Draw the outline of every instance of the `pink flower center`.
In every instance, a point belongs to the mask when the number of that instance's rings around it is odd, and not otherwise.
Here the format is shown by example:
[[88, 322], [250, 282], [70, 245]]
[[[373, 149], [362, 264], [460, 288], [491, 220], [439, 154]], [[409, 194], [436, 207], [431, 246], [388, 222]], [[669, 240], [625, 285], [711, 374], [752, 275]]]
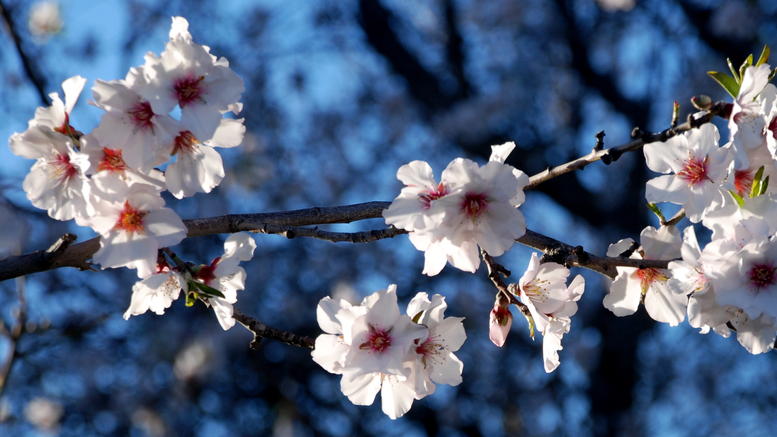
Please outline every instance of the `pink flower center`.
[[768, 126], [768, 130], [770, 130], [774, 139], [777, 139], [777, 116], [770, 121], [770, 122]]
[[64, 181], [66, 181], [75, 176], [79, 172], [76, 168], [70, 161], [70, 157], [66, 154], [58, 154], [53, 164], [55, 170], [54, 172], [57, 177]]
[[421, 355], [421, 360], [425, 367], [427, 367], [427, 361], [434, 358], [434, 356], [438, 354], [444, 350], [444, 345], [435, 341], [435, 338], [429, 336], [423, 343], [419, 344], [417, 338], [415, 341], [417, 345], [414, 351], [419, 355]]
[[215, 269], [220, 261], [221, 257], [216, 257], [211, 263], [210, 265], [204, 265], [199, 268], [195, 275], [196, 279], [201, 280], [204, 284], [209, 285], [216, 277], [215, 273]]
[[127, 169], [122, 157], [122, 149], [111, 149], [104, 147], [103, 150], [103, 157], [98, 164], [97, 170], [101, 171], [122, 172]]
[[174, 148], [172, 154], [174, 155], [180, 152], [186, 153], [191, 152], [194, 148], [195, 144], [199, 142], [192, 132], [188, 131], [181, 131], [174, 141]]
[[735, 170], [734, 186], [737, 193], [741, 196], [749, 195], [751, 190], [754, 177], [753, 172], [749, 169], [744, 170]]
[[140, 232], [144, 231], [143, 219], [147, 212], [136, 209], [127, 201], [125, 201], [123, 210], [120, 212], [119, 217], [114, 227], [114, 229], [122, 230], [129, 233]]
[[461, 204], [461, 209], [465, 215], [472, 219], [477, 219], [487, 208], [489, 200], [486, 194], [482, 193], [475, 193], [467, 192]]
[[775, 272], [777, 268], [770, 264], [766, 263], [756, 264], [752, 265], [748, 273], [750, 281], [754, 288], [760, 291], [762, 289], [775, 284]]
[[69, 114], [65, 113], [65, 118], [63, 123], [61, 126], [54, 128], [54, 132], [55, 131], [64, 135], [72, 137], [77, 137], [77, 132], [69, 123]]
[[381, 353], [387, 350], [392, 345], [392, 338], [390, 334], [391, 329], [385, 330], [373, 327], [372, 325], [369, 325], [369, 330], [367, 340], [358, 347], [362, 350], [368, 350], [374, 352]]
[[641, 283], [641, 287], [643, 294], [646, 292], [650, 285], [657, 281], [667, 281], [669, 278], [658, 269], [654, 268], [641, 268], [643, 269], [638, 269], [633, 273], [633, 277], [639, 279]]
[[686, 181], [690, 185], [696, 185], [706, 180], [710, 180], [707, 174], [708, 170], [708, 157], [701, 159], [692, 157], [685, 161], [684, 165], [681, 171], [677, 173], [677, 176]]
[[197, 100], [202, 100], [201, 97], [204, 93], [204, 90], [202, 86], [202, 81], [204, 80], [204, 76], [194, 77], [192, 74], [187, 76], [183, 77], [176, 80], [173, 85], [175, 96], [178, 101], [180, 107], [182, 108]]
[[153, 128], [152, 119], [155, 115], [149, 102], [145, 101], [140, 101], [127, 111], [128, 114], [136, 126], [146, 129]]
[[429, 190], [425, 191], [418, 196], [422, 204], [423, 209], [429, 209], [431, 205], [432, 201], [436, 200], [448, 194], [447, 189], [442, 182], [433, 190]]

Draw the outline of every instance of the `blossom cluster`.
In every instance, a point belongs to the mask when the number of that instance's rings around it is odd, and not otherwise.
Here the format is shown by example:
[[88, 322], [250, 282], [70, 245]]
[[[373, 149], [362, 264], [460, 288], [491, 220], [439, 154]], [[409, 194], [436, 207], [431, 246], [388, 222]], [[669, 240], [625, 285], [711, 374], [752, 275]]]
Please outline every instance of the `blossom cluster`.
[[447, 262], [462, 271], [475, 272], [480, 264], [480, 248], [490, 255], [499, 256], [511, 248], [515, 241], [525, 233], [525, 222], [522, 213], [517, 209], [525, 200], [523, 189], [529, 182], [528, 175], [504, 162], [515, 147], [515, 143], [510, 142], [497, 146], [492, 146], [492, 153], [488, 163], [482, 166], [468, 159], [458, 158], [452, 161], [443, 172], [439, 184], [435, 179], [431, 167], [425, 161], [413, 161], [399, 168], [397, 178], [405, 184], [399, 195], [383, 213], [386, 223], [408, 231], [410, 240], [417, 249], [426, 252], [423, 273], [432, 276], [438, 274]]
[[427, 293], [419, 292], [409, 303], [405, 314], [401, 314], [397, 304], [396, 285], [392, 284], [385, 290], [378, 291], [364, 298], [359, 305], [353, 305], [342, 299], [322, 298], [317, 309], [318, 324], [325, 333], [317, 337], [312, 355], [313, 360], [330, 373], [342, 375], [341, 390], [355, 405], [371, 405], [380, 391], [383, 412], [393, 419], [401, 416], [409, 410], [413, 402], [434, 393], [436, 384], [459, 385], [464, 364], [454, 355], [466, 339], [461, 317], [443, 317], [447, 306], [444, 296], [435, 293], [430, 299]]
[[[767, 63], [760, 61], [755, 65], [746, 64], [735, 78], [738, 86], [728, 123], [730, 134], [728, 142], [720, 146], [720, 136], [715, 125], [707, 124], [666, 141], [644, 145], [644, 152], [648, 167], [661, 175], [647, 182], [646, 197], [649, 202], [668, 202], [681, 205], [692, 224], [681, 232], [673, 226], [649, 227], [642, 232], [639, 245], [627, 238], [609, 247], [608, 256], [630, 254], [631, 258], [672, 260], [667, 269], [619, 267], [617, 275], [603, 304], [619, 317], [634, 313], [642, 301], [651, 318], [675, 326], [688, 317], [689, 324], [705, 333], [711, 330], [727, 338], [734, 329], [738, 342], [752, 354], [767, 352], [773, 348], [777, 334], [777, 198], [769, 180], [777, 178], [777, 87], [769, 83], [773, 71]], [[694, 223], [711, 230], [711, 241], [702, 247], [697, 240]]]
[[[166, 46], [162, 54], [147, 53], [143, 65], [131, 68], [123, 80], [97, 81], [92, 88], [93, 104], [104, 111], [98, 126], [86, 135], [71, 125], [72, 112], [87, 80], [77, 75], [63, 81], [64, 103], [57, 92], [50, 94], [51, 106], [38, 108], [26, 131], [14, 134], [10, 140], [10, 148], [16, 155], [36, 160], [22, 186], [33, 206], [46, 210], [50, 217], [59, 220], [75, 220], [77, 224], [90, 227], [100, 235], [100, 247], [92, 259], [104, 268], [126, 267], [136, 269], [139, 278], [128, 314], [138, 314], [141, 308], [157, 310], [168, 305], [166, 297], [156, 301], [159, 292], [168, 297], [178, 292], [165, 292], [171, 284], [181, 282], [158, 255], [159, 249], [178, 244], [187, 234], [186, 226], [177, 214], [166, 205], [161, 193], [166, 190], [179, 199], [199, 192], [208, 193], [221, 182], [224, 172], [221, 156], [213, 147], [235, 147], [242, 142], [245, 131], [243, 120], [232, 117], [241, 111], [242, 80], [230, 69], [228, 60], [211, 55], [209, 47], [194, 43], [188, 29], [188, 23], [183, 17], [174, 17]], [[214, 307], [234, 300], [227, 296], [223, 302], [211, 299]], [[151, 286], [161, 287], [155, 294], [147, 290]]]
[[[517, 283], [509, 286], [508, 291], [519, 298], [528, 314], [524, 314], [529, 322], [532, 338], [535, 329], [543, 334], [543, 358], [544, 368], [547, 373], [553, 372], [560, 364], [558, 351], [562, 349], [561, 340], [571, 327], [571, 317], [578, 311], [577, 302], [583, 295], [585, 284], [584, 278], [580, 275], [575, 276], [568, 286], [566, 281], [570, 273], [566, 267], [554, 262], [542, 262], [536, 253], [532, 253], [527, 269]], [[513, 319], [508, 305], [512, 297], [499, 293], [490, 316], [490, 338], [496, 346], [503, 347]]]

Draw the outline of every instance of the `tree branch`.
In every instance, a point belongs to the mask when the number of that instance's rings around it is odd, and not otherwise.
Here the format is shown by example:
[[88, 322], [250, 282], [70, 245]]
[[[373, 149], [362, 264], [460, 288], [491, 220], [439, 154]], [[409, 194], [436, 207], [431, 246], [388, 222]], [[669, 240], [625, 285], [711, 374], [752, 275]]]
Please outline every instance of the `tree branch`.
[[[405, 232], [391, 228], [354, 233], [341, 233], [320, 230], [316, 228], [297, 228], [303, 226], [351, 222], [382, 217], [382, 212], [391, 202], [374, 201], [358, 204], [330, 207], [316, 207], [289, 211], [248, 214], [232, 214], [214, 217], [184, 220], [189, 237], [245, 231], [284, 235], [290, 238], [300, 236], [339, 242], [364, 243], [392, 237]], [[635, 129], [636, 139], [624, 145], [603, 150], [596, 147], [587, 155], [532, 176], [525, 190], [530, 190], [547, 181], [600, 160], [608, 164], [616, 160], [623, 154], [641, 149], [645, 144], [656, 141], [664, 141], [676, 135], [711, 121], [713, 117], [725, 113], [725, 103], [719, 102], [713, 105], [709, 111], [698, 117], [689, 116], [686, 122], [676, 127], [652, 134]], [[64, 244], [56, 244], [49, 249], [0, 260], [0, 281], [20, 276], [63, 267], [75, 267], [83, 270], [92, 268], [88, 261], [99, 248], [99, 237], [77, 244], [69, 244], [75, 237], [66, 233], [68, 241]], [[521, 243], [542, 251], [554, 250], [566, 253], [565, 264], [591, 269], [611, 277], [617, 275], [614, 266], [666, 268], [667, 261], [599, 257], [546, 236], [527, 230], [527, 234], [517, 240]]]
[[659, 141], [663, 142], [677, 135], [710, 122], [716, 116], [724, 114], [726, 110], [726, 102], [716, 102], [706, 113], [699, 117], [689, 116], [687, 121], [675, 127], [669, 128], [657, 133], [644, 133], [636, 127], [633, 132], [637, 138], [623, 145], [607, 149], [602, 149], [598, 147], [600, 143], [597, 136], [597, 144], [589, 154], [531, 176], [530, 181], [525, 189], [531, 189], [546, 181], [570, 172], [582, 169], [594, 162], [601, 160], [607, 165], [619, 159], [624, 153], [641, 150], [644, 145], [653, 142]]
[[310, 349], [314, 349], [315, 345], [315, 339], [293, 333], [272, 328], [255, 319], [236, 310], [235, 310], [232, 317], [252, 333], [254, 337], [250, 344], [250, 349], [256, 349], [263, 338], [272, 339], [290, 345]]

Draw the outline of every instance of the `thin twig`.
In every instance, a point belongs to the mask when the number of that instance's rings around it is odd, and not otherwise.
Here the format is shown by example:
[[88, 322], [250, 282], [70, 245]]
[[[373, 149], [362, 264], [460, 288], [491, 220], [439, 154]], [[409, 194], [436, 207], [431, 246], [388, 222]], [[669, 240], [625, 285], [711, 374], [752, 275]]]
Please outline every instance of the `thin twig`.
[[646, 133], [637, 128], [633, 131], [635, 139], [621, 146], [600, 150], [594, 149], [589, 154], [555, 167], [547, 169], [530, 177], [530, 181], [525, 190], [533, 189], [542, 183], [554, 178], [573, 171], [582, 169], [592, 163], [600, 160], [608, 165], [618, 159], [625, 153], [639, 150], [646, 144], [658, 141], [665, 141], [679, 134], [697, 127], [709, 122], [716, 116], [725, 113], [726, 102], [717, 102], [705, 113], [699, 117], [690, 116], [686, 122], [675, 127], [669, 128], [657, 133]]
[[237, 321], [252, 333], [254, 337], [250, 344], [250, 349], [256, 349], [264, 338], [275, 340], [290, 345], [310, 349], [314, 349], [315, 345], [315, 340], [311, 338], [286, 331], [272, 328], [257, 320], [236, 310], [233, 313], [233, 318]]

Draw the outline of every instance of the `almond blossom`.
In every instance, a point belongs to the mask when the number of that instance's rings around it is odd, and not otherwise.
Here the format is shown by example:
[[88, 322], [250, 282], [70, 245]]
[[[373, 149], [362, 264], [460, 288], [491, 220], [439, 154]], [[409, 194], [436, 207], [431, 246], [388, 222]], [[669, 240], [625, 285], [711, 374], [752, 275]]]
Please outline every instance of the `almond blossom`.
[[136, 69], [132, 69], [125, 80], [103, 81], [98, 79], [92, 89], [94, 97], [94, 105], [106, 111], [99, 124], [92, 133], [103, 147], [122, 150], [125, 162], [134, 168], [145, 171], [166, 161], [169, 156], [166, 151], [174, 136], [179, 130], [178, 124], [165, 112], [155, 112], [149, 101], [142, 97], [135, 89], [146, 81], [141, 72]]
[[90, 226], [101, 235], [100, 248], [93, 256], [93, 260], [105, 268], [124, 266], [137, 269], [139, 278], [144, 278], [152, 274], [156, 269], [157, 253], [158, 249], [178, 244], [186, 235], [186, 227], [174, 211], [164, 207], [164, 202], [155, 186], [140, 183], [126, 184], [118, 182], [107, 173], [97, 175], [92, 178], [99, 192], [112, 194], [110, 196], [93, 198], [95, 214], [89, 221]]
[[[619, 317], [634, 314], [642, 300], [648, 313], [654, 320], [676, 326], [684, 319], [687, 305], [687, 297], [674, 291], [668, 287], [669, 274], [666, 269], [646, 268], [616, 267], [618, 273], [603, 301], [603, 305]], [[630, 258], [669, 260], [679, 258], [682, 241], [674, 226], [663, 226], [658, 229], [646, 227], [640, 235], [640, 250], [633, 253]], [[620, 256], [624, 247], [632, 244], [634, 240], [624, 239], [608, 248], [607, 256]]]
[[668, 174], [654, 178], [648, 181], [645, 194], [648, 202], [670, 202], [683, 206], [689, 219], [693, 222], [699, 222], [710, 207], [722, 202], [725, 192], [722, 185], [728, 174], [732, 157], [728, 149], [718, 147], [719, 133], [713, 124], [705, 124], [684, 134], [673, 137], [667, 141], [650, 143], [644, 146], [644, 153], [648, 167], [654, 171]]
[[131, 304], [122, 317], [126, 320], [132, 316], [142, 314], [150, 310], [159, 315], [164, 314], [164, 310], [170, 307], [173, 301], [177, 300], [184, 285], [185, 281], [182, 275], [162, 260], [158, 265], [155, 273], [142, 280], [135, 283], [132, 288]]
[[436, 184], [428, 164], [416, 161], [400, 169], [397, 177], [408, 185], [383, 214], [386, 222], [410, 231], [410, 239], [416, 248], [425, 252], [425, 263], [423, 273], [432, 276], [438, 274], [448, 262], [462, 270], [472, 272], [476, 271], [480, 263], [479, 247], [492, 256], [500, 256], [513, 245], [516, 239], [525, 234], [525, 223], [522, 213], [516, 209], [525, 199], [523, 188], [528, 182], [528, 176], [503, 162], [515, 146], [513, 142], [492, 147], [491, 160], [482, 167], [470, 160], [457, 157], [442, 173], [440, 184]]
[[224, 255], [216, 258], [208, 265], [201, 266], [194, 275], [194, 279], [222, 293], [223, 297], [209, 296], [206, 301], [213, 309], [222, 329], [227, 330], [234, 326], [235, 322], [233, 315], [233, 304], [237, 302], [237, 291], [245, 289], [246, 272], [238, 263], [252, 259], [257, 244], [248, 232], [239, 232], [229, 236], [224, 243]]
[[157, 57], [152, 54], [147, 55], [143, 71], [148, 81], [138, 83], [135, 89], [149, 101], [155, 113], [167, 114], [177, 105], [181, 110], [181, 124], [197, 138], [204, 139], [212, 138], [221, 121], [223, 112], [228, 111], [239, 112], [239, 100], [244, 88], [242, 80], [229, 67], [229, 62], [224, 58], [218, 58], [210, 54], [209, 47], [194, 43], [188, 29], [188, 21], [182, 17], [173, 17], [169, 35], [170, 39], [161, 55]]
[[435, 293], [430, 301], [427, 293], [419, 291], [407, 306], [407, 314], [417, 323], [428, 328], [428, 335], [415, 340], [415, 348], [411, 350], [408, 358], [413, 363], [408, 383], [412, 385], [417, 400], [435, 392], [435, 384], [445, 384], [456, 386], [462, 382], [463, 363], [454, 354], [464, 343], [466, 336], [461, 317], [444, 317], [444, 313], [447, 308], [447, 304], [444, 297]]
[[177, 198], [189, 197], [198, 192], [208, 193], [221, 182], [224, 176], [224, 170], [221, 156], [213, 147], [235, 147], [241, 144], [245, 133], [245, 127], [242, 120], [222, 119], [212, 138], [201, 141], [190, 130], [180, 131], [173, 140], [171, 154], [176, 156], [176, 160], [168, 165], [165, 175], [168, 190]]
[[[735, 100], [729, 121], [729, 129], [735, 153], [736, 169], [748, 168], [751, 165], [747, 156], [747, 152], [767, 143], [764, 131], [767, 126], [766, 114], [764, 112], [763, 101], [758, 99], [766, 89], [771, 73], [771, 67], [765, 63], [758, 66], [749, 66], [745, 70], [738, 94]], [[774, 94], [775, 90], [773, 86], [766, 93]]]
[[558, 353], [562, 349], [561, 342], [563, 335], [569, 332], [571, 325], [571, 318], [577, 311], [577, 302], [581, 297], [584, 291], [585, 281], [581, 275], [576, 275], [568, 287], [566, 281], [570, 272], [566, 267], [554, 262], [541, 263], [537, 253], [533, 253], [526, 271], [519, 280], [520, 299], [528, 307], [537, 330], [543, 334], [543, 350], [544, 370], [549, 373], [556, 369], [560, 363]]
[[381, 391], [382, 411], [394, 420], [407, 412], [415, 399], [420, 399], [434, 392], [435, 383], [460, 384], [463, 364], [453, 353], [459, 349], [466, 337], [460, 318], [451, 317], [445, 318], [443, 314], [447, 306], [442, 296], [435, 294], [430, 300], [427, 293], [418, 293], [407, 307], [407, 315], [400, 314], [397, 304], [396, 285], [392, 284], [384, 291], [378, 291], [364, 298], [360, 305], [352, 305], [343, 299], [336, 300], [326, 297], [320, 301], [317, 311], [318, 322], [324, 333], [317, 338], [312, 355], [314, 361], [331, 373], [342, 375], [341, 390], [355, 405], [371, 405], [377, 393]]
[[89, 167], [89, 161], [87, 156], [79, 152], [79, 134], [69, 123], [69, 116], [75, 105], [86, 80], [78, 75], [65, 80], [62, 84], [65, 95], [64, 103], [56, 92], [48, 94], [52, 101], [51, 106], [37, 108], [34, 118], [28, 122], [28, 129], [21, 133], [16, 133], [11, 136], [9, 143], [12, 152], [19, 156], [37, 160], [25, 178], [23, 186], [28, 198], [34, 206], [46, 210], [50, 217], [59, 220], [69, 220], [75, 218], [77, 223], [83, 225], [91, 212], [87, 199], [89, 195], [86, 173]]

